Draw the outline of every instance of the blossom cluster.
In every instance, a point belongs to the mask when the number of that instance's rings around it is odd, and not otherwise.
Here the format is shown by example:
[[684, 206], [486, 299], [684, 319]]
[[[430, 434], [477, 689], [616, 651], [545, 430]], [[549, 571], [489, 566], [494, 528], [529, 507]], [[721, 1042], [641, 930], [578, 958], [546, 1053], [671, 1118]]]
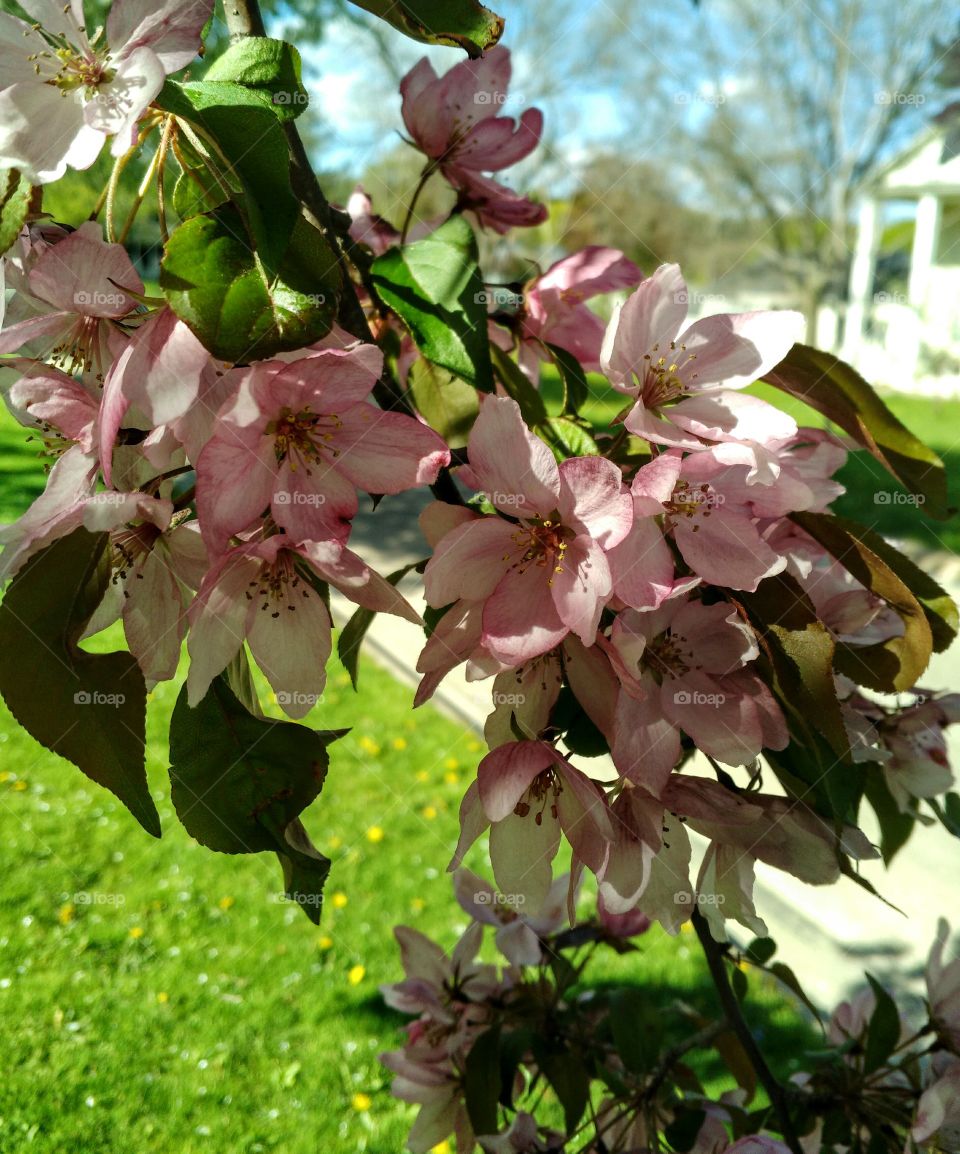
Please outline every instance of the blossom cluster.
[[[421, 1107], [408, 1142], [413, 1154], [424, 1154], [455, 1133], [459, 1151], [480, 1147], [491, 1154], [543, 1154], [571, 1149], [597, 1154], [648, 1149], [652, 1134], [673, 1125], [688, 1110], [698, 1121], [685, 1149], [693, 1154], [786, 1154], [791, 1147], [763, 1130], [740, 1137], [749, 1094], [742, 1087], [711, 1100], [692, 1085], [692, 1071], [684, 1071], [682, 1099], [674, 1093], [669, 1063], [640, 1071], [620, 1053], [608, 1018], [616, 1010], [584, 982], [585, 962], [574, 962], [575, 988], [565, 987], [553, 963], [572, 949], [563, 932], [566, 877], [557, 880], [542, 912], [534, 918], [495, 900], [499, 896], [471, 872], [461, 869], [453, 876], [457, 899], [472, 920], [450, 954], [424, 935], [404, 925], [396, 928], [405, 978], [381, 989], [388, 1006], [411, 1017], [403, 1047], [380, 1056], [395, 1076], [393, 1094]], [[847, 1126], [850, 1138], [838, 1148], [852, 1149], [867, 1136], [856, 1111], [874, 1105], [903, 1131], [906, 1154], [923, 1149], [954, 1150], [960, 1125], [960, 960], [944, 961], [951, 930], [943, 918], [925, 970], [925, 1017], [895, 1018], [890, 1053], [879, 1066], [869, 1061], [869, 1036], [878, 1006], [878, 992], [869, 986], [837, 1005], [825, 1023], [821, 1049], [804, 1054], [804, 1066], [789, 1083], [797, 1104], [816, 1100], [820, 1117], [801, 1130], [796, 1141], [803, 1154], [818, 1154], [829, 1146], [824, 1127]], [[531, 1092], [543, 1078], [563, 1095], [553, 1076], [552, 1059], [567, 1046], [574, 1048], [599, 1090], [589, 1121], [572, 1137], [543, 1120], [542, 1096]], [[476, 1097], [470, 1052], [496, 1038], [504, 1081], [498, 1130], [475, 1134], [467, 1102]], [[597, 921], [582, 923], [578, 943], [622, 945], [623, 936], [644, 933], [645, 925], [617, 926], [600, 905]], [[497, 926], [496, 944], [508, 964], [499, 966], [478, 961], [485, 923]], [[708, 1047], [721, 1029], [708, 1030], [696, 1044]]]
[[[689, 290], [675, 263], [645, 273], [621, 252], [597, 245], [566, 256], [520, 285], [509, 308], [496, 297], [471, 329], [491, 367], [467, 437], [452, 448], [419, 410], [410, 375], [419, 359], [432, 369], [424, 331], [379, 297], [370, 261], [437, 233], [445, 221], [386, 221], [358, 187], [339, 244], [362, 255], [345, 279], [363, 320], [340, 313], [317, 341], [224, 361], [177, 292], [151, 298], [127, 252], [94, 219], [70, 229], [32, 210], [2, 263], [9, 296], [0, 331], [5, 403], [40, 446], [48, 469], [46, 488], [17, 522], [0, 530], [0, 578], [22, 577], [40, 553], [75, 531], [109, 535], [110, 582], [85, 627], [89, 636], [118, 621], [148, 686], [176, 677], [187, 641], [187, 704], [193, 708], [248, 649], [288, 716], [302, 719], [322, 694], [332, 647], [330, 586], [367, 611], [392, 613], [425, 628], [415, 705], [428, 701], [454, 669], [492, 685], [486, 753], [463, 799], [453, 861], [461, 901], [482, 891], [510, 901], [485, 903], [510, 966], [503, 973], [475, 961], [481, 929], [472, 925], [451, 957], [412, 931], [399, 931], [407, 979], [388, 994], [392, 1006], [419, 1014], [403, 1051], [388, 1058], [398, 1096], [422, 1105], [411, 1147], [425, 1150], [453, 1131], [468, 1151], [474, 1138], [463, 1100], [463, 1061], [500, 1010], [531, 995], [522, 968], [542, 964], [543, 939], [570, 915], [584, 874], [594, 876], [604, 934], [625, 939], [657, 920], [670, 934], [695, 917], [723, 942], [728, 918], [766, 936], [752, 893], [757, 861], [821, 886], [880, 853], [859, 826], [856, 803], [828, 810], [815, 789], [836, 764], [874, 784], [912, 821], [953, 786], [943, 730], [960, 716], [960, 696], [902, 686], [907, 701], [878, 693], [877, 657], [909, 650], [924, 610], [871, 580], [873, 559], [853, 566], [822, 534], [851, 442], [826, 428], [804, 426], [747, 387], [775, 372], [804, 334], [799, 312], [764, 311], [689, 318]], [[178, 119], [154, 104], [166, 76], [193, 60], [211, 5], [178, 0], [156, 18], [134, 0], [114, 4], [104, 33], [87, 34], [79, 0], [61, 9], [30, 0], [36, 26], [0, 14], [0, 160], [37, 185], [92, 162], [109, 136], [119, 157], [156, 129], [177, 140]], [[453, 213], [497, 234], [541, 223], [547, 210], [493, 178], [534, 151], [543, 127], [539, 110], [501, 116], [512, 65], [500, 46], [439, 76], [424, 59], [401, 82], [402, 116], [412, 145], [457, 195]], [[360, 501], [430, 487], [436, 498], [422, 512], [424, 615], [348, 545]], [[956, 967], [931, 957], [931, 1012], [954, 1054], [930, 1069], [911, 1134], [918, 1143], [956, 1121]], [[588, 392], [599, 387], [623, 400], [612, 429], [592, 428], [571, 401], [558, 421], [577, 435], [577, 452], [556, 441], [537, 382], [547, 361]], [[788, 680], [835, 712], [828, 766], [809, 779], [795, 769], [823, 744], [792, 697]], [[561, 1139], [519, 1112], [507, 1132], [480, 1137], [489, 1151], [554, 1150]], [[723, 1108], [716, 1108], [694, 1150], [781, 1150], [772, 1137], [725, 1139]], [[495, 889], [461, 867], [470, 848], [487, 832]], [[622, 1149], [646, 1146], [645, 1130], [614, 1124]], [[613, 292], [620, 297], [607, 321], [586, 302]], [[569, 854], [569, 876], [554, 878], [554, 862]], [[461, 289], [443, 316], [459, 315]], [[823, 659], [819, 678], [803, 663]]]

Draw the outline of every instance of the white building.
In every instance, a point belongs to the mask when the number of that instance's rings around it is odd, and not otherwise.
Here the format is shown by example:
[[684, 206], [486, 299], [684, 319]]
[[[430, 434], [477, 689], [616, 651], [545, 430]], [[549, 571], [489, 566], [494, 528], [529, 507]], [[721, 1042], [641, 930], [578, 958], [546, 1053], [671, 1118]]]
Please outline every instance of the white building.
[[[860, 203], [856, 249], [850, 276], [849, 295], [841, 354], [872, 382], [902, 390], [938, 395], [960, 395], [960, 155], [949, 155], [943, 130], [931, 129], [885, 167], [873, 183]], [[884, 222], [912, 212], [915, 222], [907, 282], [903, 291], [877, 291], [876, 270]]]

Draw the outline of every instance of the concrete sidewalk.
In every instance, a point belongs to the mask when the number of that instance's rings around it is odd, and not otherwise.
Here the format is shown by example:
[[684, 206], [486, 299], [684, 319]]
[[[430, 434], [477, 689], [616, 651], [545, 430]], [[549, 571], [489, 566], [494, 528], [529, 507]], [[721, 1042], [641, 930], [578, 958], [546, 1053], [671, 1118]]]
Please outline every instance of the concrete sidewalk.
[[[898, 986], [905, 995], [921, 991], [920, 973], [940, 916], [952, 918], [954, 930], [960, 930], [960, 840], [950, 836], [939, 824], [917, 830], [887, 871], [881, 862], [865, 862], [861, 872], [898, 911], [894, 910], [847, 878], [830, 887], [810, 887], [789, 875], [758, 863], [755, 905], [779, 946], [778, 956], [801, 976], [808, 993], [816, 1003], [829, 1008], [862, 982], [864, 969]], [[384, 575], [428, 554], [415, 518], [430, 497], [418, 492], [385, 499], [376, 512], [362, 512], [355, 520], [351, 546]], [[424, 641], [421, 629], [388, 615], [377, 615], [365, 641], [370, 655], [406, 683], [416, 685], [415, 661]], [[467, 683], [462, 667], [449, 674], [434, 697], [434, 705], [459, 722], [480, 731], [491, 706], [489, 681]], [[960, 689], [960, 642], [950, 653], [935, 655], [923, 684], [932, 690]], [[960, 558], [925, 555], [923, 565], [960, 601]], [[608, 759], [577, 759], [581, 769], [600, 778], [614, 776]], [[401, 589], [419, 610], [419, 578], [416, 574], [404, 579]], [[960, 728], [948, 729], [952, 763], [960, 768]], [[340, 625], [355, 607], [341, 597], [333, 598], [334, 614]], [[873, 838], [876, 831], [866, 822], [866, 833]]]

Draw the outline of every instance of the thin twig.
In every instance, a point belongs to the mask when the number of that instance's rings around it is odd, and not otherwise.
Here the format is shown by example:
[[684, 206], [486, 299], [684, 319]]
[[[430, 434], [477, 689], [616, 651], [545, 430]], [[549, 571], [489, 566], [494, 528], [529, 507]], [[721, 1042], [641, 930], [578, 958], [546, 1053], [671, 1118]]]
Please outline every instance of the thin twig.
[[695, 909], [691, 919], [707, 961], [708, 967], [725, 1014], [768, 1096], [779, 1123], [783, 1139], [794, 1154], [803, 1154], [790, 1114], [786, 1091], [771, 1071], [743, 1015], [741, 1006], [730, 984], [722, 946], [713, 939], [707, 920]]

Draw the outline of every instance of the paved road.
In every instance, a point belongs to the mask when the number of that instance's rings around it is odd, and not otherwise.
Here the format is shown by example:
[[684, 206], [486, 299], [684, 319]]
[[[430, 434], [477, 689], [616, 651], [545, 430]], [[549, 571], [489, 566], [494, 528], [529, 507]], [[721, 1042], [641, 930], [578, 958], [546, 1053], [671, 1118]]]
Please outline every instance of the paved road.
[[[756, 907], [780, 946], [780, 957], [802, 974], [811, 998], [828, 1008], [861, 982], [864, 968], [881, 978], [896, 979], [907, 995], [920, 990], [919, 976], [939, 916], [949, 916], [960, 931], [960, 842], [938, 826], [916, 830], [913, 839], [887, 871], [880, 863], [865, 863], [863, 873], [901, 913], [887, 906], [847, 879], [832, 887], [811, 887], [779, 871], [758, 865]], [[418, 492], [384, 499], [376, 512], [364, 511], [356, 518], [351, 545], [385, 574], [427, 554], [415, 518], [428, 499]], [[372, 656], [412, 685], [417, 679], [413, 668], [423, 635], [409, 623], [378, 615], [367, 639]], [[467, 683], [459, 670], [447, 678], [434, 701], [444, 712], [479, 730], [490, 706], [490, 683]], [[936, 655], [923, 684], [932, 689], [960, 689], [960, 643], [950, 653]], [[960, 601], [960, 558], [927, 554], [921, 560]], [[960, 768], [960, 728], [950, 731], [953, 763]], [[415, 575], [401, 586], [417, 606], [418, 580]], [[602, 763], [593, 761], [582, 766], [603, 776]], [[338, 601], [333, 607], [342, 614], [351, 607]]]

